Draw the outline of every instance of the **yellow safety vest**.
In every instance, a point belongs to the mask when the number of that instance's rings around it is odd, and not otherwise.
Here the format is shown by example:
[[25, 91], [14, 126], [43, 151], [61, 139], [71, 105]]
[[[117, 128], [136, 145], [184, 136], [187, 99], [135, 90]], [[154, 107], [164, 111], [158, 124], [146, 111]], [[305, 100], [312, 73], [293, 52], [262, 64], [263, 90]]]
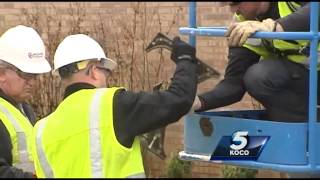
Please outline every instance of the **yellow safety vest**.
[[115, 178], [138, 177], [145, 177], [140, 147], [140, 141], [136, 137], [131, 148], [127, 148], [123, 146], [118, 142], [114, 131], [113, 118], [113, 101], [114, 93], [120, 88], [101, 88], [97, 89], [86, 89], [75, 92], [62, 101], [55, 111], [45, 118], [37, 122], [34, 129], [33, 142], [34, 147], [33, 152], [37, 177], [56, 178]]
[[32, 158], [31, 147], [32, 129], [33, 127], [29, 120], [14, 106], [3, 98], [0, 98], [0, 118], [3, 123], [8, 131], [10, 136], [12, 147], [12, 158], [13, 166], [23, 170], [27, 172], [30, 172], [34, 173], [34, 166]]
[[[305, 40], [301, 40], [289, 41], [277, 39], [262, 39], [264, 40], [256, 39], [248, 39], [248, 40], [243, 46], [253, 51], [262, 56], [262, 60], [268, 57], [284, 57], [294, 62], [306, 65], [307, 67], [309, 64], [309, 60], [307, 56], [298, 52], [307, 46], [309, 42], [309, 41]], [[295, 2], [287, 2], [281, 1], [283, 2], [278, 2], [278, 6], [280, 17], [284, 17], [290, 14], [300, 7], [300, 5]], [[240, 21], [245, 21], [245, 18], [243, 16], [235, 14], [235, 20]], [[257, 41], [261, 41], [258, 44]], [[263, 40], [265, 44], [262, 43]], [[268, 44], [270, 45], [266, 45], [266, 43]], [[319, 48], [320, 50], [320, 45]]]

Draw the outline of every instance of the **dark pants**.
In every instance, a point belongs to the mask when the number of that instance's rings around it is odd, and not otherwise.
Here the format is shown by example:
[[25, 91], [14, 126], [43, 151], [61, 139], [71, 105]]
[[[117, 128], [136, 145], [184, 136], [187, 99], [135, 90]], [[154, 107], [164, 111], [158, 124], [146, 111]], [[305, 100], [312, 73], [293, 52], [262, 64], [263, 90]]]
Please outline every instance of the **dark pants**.
[[308, 118], [308, 107], [309, 85], [309, 70], [302, 65], [286, 60], [274, 60], [266, 59], [250, 67], [247, 71], [244, 77], [244, 82], [249, 94], [257, 100], [266, 108], [268, 115], [268, 119], [276, 121], [291, 122], [306, 122]]

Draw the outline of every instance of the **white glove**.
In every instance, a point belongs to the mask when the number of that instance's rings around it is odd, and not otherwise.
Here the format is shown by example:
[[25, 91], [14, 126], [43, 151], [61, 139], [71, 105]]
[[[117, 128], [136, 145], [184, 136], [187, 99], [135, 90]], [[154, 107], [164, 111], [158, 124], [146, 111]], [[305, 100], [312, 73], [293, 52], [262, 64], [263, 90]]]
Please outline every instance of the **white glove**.
[[257, 21], [245, 21], [231, 24], [228, 30], [225, 34], [225, 36], [229, 37], [228, 40], [228, 45], [234, 47], [239, 46], [239, 47], [243, 45], [249, 37], [257, 31], [261, 31], [272, 32], [276, 30], [277, 22], [269, 18], [262, 21], [263, 22]]

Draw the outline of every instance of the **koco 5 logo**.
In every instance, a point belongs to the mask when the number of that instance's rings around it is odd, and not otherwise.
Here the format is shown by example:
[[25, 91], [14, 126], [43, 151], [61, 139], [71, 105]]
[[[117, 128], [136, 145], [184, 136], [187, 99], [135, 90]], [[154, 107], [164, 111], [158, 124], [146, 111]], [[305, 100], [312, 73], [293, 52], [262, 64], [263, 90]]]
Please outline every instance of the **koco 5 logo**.
[[232, 142], [234, 143], [238, 143], [239, 141], [239, 144], [231, 144], [230, 147], [231, 148], [230, 152], [230, 156], [239, 155], [249, 155], [249, 150], [243, 149], [247, 146], [248, 142], [247, 138], [248, 132], [246, 131], [237, 131], [239, 132], [235, 132], [232, 137]]
[[223, 136], [220, 141], [217, 147], [214, 151], [211, 157], [211, 160], [257, 160], [265, 145], [269, 139], [269, 136], [249, 136], [249, 132], [247, 131], [236, 131], [230, 136]]

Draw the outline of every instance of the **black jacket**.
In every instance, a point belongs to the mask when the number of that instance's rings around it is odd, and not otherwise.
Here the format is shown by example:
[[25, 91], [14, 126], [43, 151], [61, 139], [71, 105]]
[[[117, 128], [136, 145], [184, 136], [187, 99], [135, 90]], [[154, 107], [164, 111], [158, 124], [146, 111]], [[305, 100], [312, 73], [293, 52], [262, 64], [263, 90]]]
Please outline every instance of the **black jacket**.
[[[34, 178], [33, 174], [28, 172], [25, 172], [20, 169], [16, 168], [12, 166], [12, 145], [9, 133], [6, 128], [2, 121], [0, 119], [0, 143], [1, 141], [0, 150], [0, 178]], [[8, 101], [9, 102], [18, 109], [20, 110], [18, 104], [11, 98], [4, 94], [2, 90], [0, 88], [0, 97]], [[28, 112], [29, 116], [31, 114], [34, 116], [33, 112]]]
[[[217, 84], [214, 89], [204, 93], [200, 94], [199, 97], [202, 102], [202, 107], [199, 111], [204, 111], [230, 105], [237, 102], [241, 100], [244, 95], [246, 91], [245, 86], [243, 82], [243, 77], [248, 68], [259, 61], [260, 56], [254, 52], [244, 47], [229, 47], [228, 59], [229, 59], [225, 72], [224, 79]], [[280, 17], [278, 9], [277, 2], [271, 2], [271, 5], [268, 11], [264, 14], [257, 17], [258, 20], [262, 20], [264, 19], [271, 18], [275, 20], [280, 23], [285, 31], [309, 31], [309, 26], [310, 21], [309, 17], [310, 13], [310, 3], [306, 2], [301, 2], [302, 7], [295, 12], [285, 17], [281, 18]]]
[[[196, 94], [197, 86], [196, 64], [186, 60], [178, 61], [172, 82], [168, 90], [151, 92], [135, 92], [123, 90], [119, 90], [115, 93], [113, 107], [114, 126], [117, 139], [121, 144], [127, 147], [131, 147], [134, 139], [138, 135], [160, 128], [177, 121], [190, 110]], [[92, 85], [83, 83], [76, 83], [67, 87], [65, 93], [64, 98], [78, 90], [85, 89], [96, 88]]]

